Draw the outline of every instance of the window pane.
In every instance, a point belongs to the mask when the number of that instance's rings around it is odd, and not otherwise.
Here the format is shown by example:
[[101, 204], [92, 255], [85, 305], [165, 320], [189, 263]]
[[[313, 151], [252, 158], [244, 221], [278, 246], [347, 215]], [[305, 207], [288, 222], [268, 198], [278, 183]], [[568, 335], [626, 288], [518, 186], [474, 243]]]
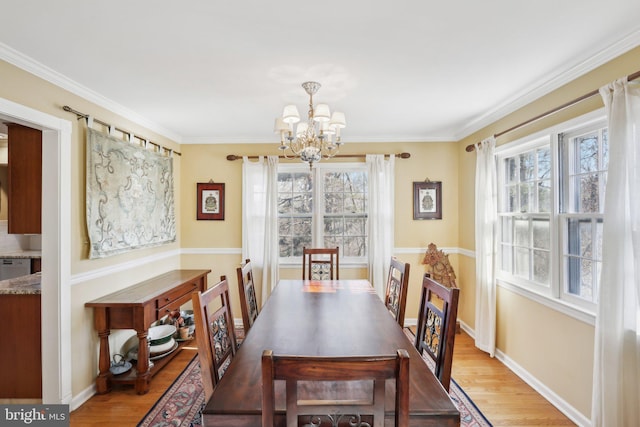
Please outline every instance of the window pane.
[[501, 245], [501, 269], [506, 272], [511, 273], [512, 271], [512, 259], [511, 254], [512, 246], [508, 245]]
[[324, 186], [325, 192], [340, 192], [340, 193], [344, 191], [344, 179], [342, 173], [332, 172], [327, 172], [324, 176]]
[[590, 235], [586, 235], [585, 236], [585, 231], [590, 234], [590, 221], [587, 219], [578, 219], [572, 218], [567, 221], [568, 237], [568, 248], [567, 246], [568, 254], [573, 255], [580, 256], [584, 245], [582, 242], [586, 239], [590, 242]]
[[312, 228], [312, 220], [309, 216], [305, 218], [293, 218], [293, 235], [298, 236], [311, 236]]
[[501, 238], [502, 242], [509, 243], [513, 243], [512, 223], [512, 219], [509, 217], [502, 217], [501, 220], [502, 227], [501, 231]]
[[290, 236], [292, 233], [292, 219], [288, 217], [280, 217], [282, 218], [278, 218], [278, 223], [279, 235], [282, 236]]
[[514, 218], [515, 230], [515, 244], [519, 246], [529, 246], [530, 242], [529, 233], [529, 221], [525, 218]]
[[515, 248], [515, 275], [519, 276], [526, 279], [529, 279], [529, 250], [525, 248]]
[[351, 257], [361, 257], [366, 255], [366, 250], [365, 252], [366, 244], [365, 245], [366, 239], [362, 235], [357, 237], [344, 238], [344, 245], [342, 249], [344, 256]]
[[594, 258], [598, 260], [602, 260], [602, 250], [603, 228], [603, 222], [600, 218], [600, 220], [598, 220], [596, 224], [596, 228], [595, 245], [596, 249], [594, 254]]
[[518, 178], [517, 159], [514, 157], [505, 160], [505, 174], [507, 178], [507, 183], [514, 183], [518, 182]]
[[310, 192], [312, 189], [312, 178], [310, 173], [294, 173], [293, 176], [293, 192]]
[[344, 195], [341, 193], [325, 193], [325, 213], [340, 213], [344, 212]]
[[331, 248], [339, 247], [340, 249], [340, 257], [342, 257], [346, 256], [344, 248], [344, 240], [342, 237], [338, 236], [325, 236], [324, 241], [324, 247]]
[[324, 223], [324, 229], [325, 237], [339, 235], [343, 235], [344, 231], [344, 218], [340, 217], [336, 218], [329, 217], [331, 218], [325, 218]]
[[574, 295], [582, 297], [588, 301], [594, 301], [596, 294], [596, 289], [599, 278], [600, 263], [596, 260], [601, 250], [602, 224], [602, 219], [572, 218], [567, 221], [568, 243], [567, 251], [569, 255], [565, 257], [566, 261], [567, 281], [566, 286], [568, 292]]
[[507, 203], [506, 212], [520, 212], [518, 200], [518, 189], [515, 185], [513, 186], [509, 186], [507, 190], [508, 194], [507, 199]]
[[579, 212], [584, 213], [588, 213], [592, 212], [596, 213], [600, 211], [599, 202], [599, 174], [596, 173], [590, 174], [580, 177], [580, 208]]
[[579, 164], [578, 173], [593, 172], [598, 170], [598, 137], [591, 135], [586, 137], [576, 138], [576, 142], [578, 145]]
[[345, 234], [348, 236], [364, 236], [366, 233], [366, 218], [345, 218]]
[[545, 180], [538, 183], [538, 212], [551, 212], [551, 183], [549, 180]]
[[592, 299], [593, 292], [593, 265], [591, 260], [582, 259], [580, 263], [580, 274], [581, 278], [580, 281], [581, 286], [579, 295], [588, 299]]
[[309, 235], [295, 236], [293, 238], [293, 249], [292, 256], [301, 257], [303, 252], [303, 247], [311, 247], [312, 245], [311, 234], [307, 234]]
[[367, 185], [366, 174], [363, 172], [350, 172], [345, 174], [346, 181], [345, 186], [348, 191], [356, 193], [367, 193]]
[[533, 247], [541, 249], [550, 249], [550, 232], [549, 221], [544, 219], [535, 219], [532, 221], [533, 235]]
[[535, 169], [535, 159], [534, 152], [533, 151], [525, 153], [520, 155], [520, 182], [530, 181], [534, 179], [535, 173], [534, 175]]
[[280, 235], [279, 238], [279, 256], [282, 257], [288, 257], [293, 256], [293, 241], [291, 236], [286, 236]]
[[551, 175], [551, 159], [550, 148], [546, 147], [547, 148], [537, 149], [538, 163], [538, 174], [537, 178], [541, 180], [548, 180]]
[[355, 214], [364, 213], [366, 208], [365, 203], [366, 197], [364, 193], [350, 193], [344, 200], [344, 213], [351, 213]]
[[534, 263], [533, 270], [533, 280], [539, 283], [547, 285], [549, 284], [550, 262], [550, 253], [547, 251], [533, 250], [533, 259]]
[[592, 258], [594, 254], [593, 255], [592, 234], [592, 227], [590, 221], [581, 221], [579, 224], [579, 256], [587, 258]]
[[519, 188], [520, 190], [520, 212], [524, 213], [527, 212], [534, 212], [533, 206], [534, 200], [534, 195], [532, 194], [533, 190], [533, 183], [526, 183], [524, 184], [520, 184]]

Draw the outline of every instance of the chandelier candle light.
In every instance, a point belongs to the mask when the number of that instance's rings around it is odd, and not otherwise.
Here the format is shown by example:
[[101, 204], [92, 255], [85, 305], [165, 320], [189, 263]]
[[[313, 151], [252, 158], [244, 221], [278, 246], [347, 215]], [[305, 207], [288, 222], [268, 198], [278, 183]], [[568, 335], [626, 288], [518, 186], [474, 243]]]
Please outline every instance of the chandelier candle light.
[[[309, 96], [308, 122], [300, 122], [300, 117], [296, 105], [289, 105], [285, 106], [282, 117], [276, 118], [274, 132], [280, 134], [281, 140], [279, 149], [283, 151], [284, 157], [288, 159], [298, 156], [304, 162], [308, 162], [311, 169], [314, 162], [318, 162], [323, 158], [329, 158], [335, 156], [342, 144], [340, 134], [340, 130], [346, 126], [345, 115], [341, 112], [335, 112], [331, 116], [328, 104], [319, 104], [314, 107], [313, 102], [313, 96], [321, 86], [318, 82], [307, 81], [301, 84]], [[287, 156], [288, 149], [293, 153], [292, 157]], [[294, 134], [294, 126], [298, 122]], [[331, 141], [335, 135], [335, 142]]]

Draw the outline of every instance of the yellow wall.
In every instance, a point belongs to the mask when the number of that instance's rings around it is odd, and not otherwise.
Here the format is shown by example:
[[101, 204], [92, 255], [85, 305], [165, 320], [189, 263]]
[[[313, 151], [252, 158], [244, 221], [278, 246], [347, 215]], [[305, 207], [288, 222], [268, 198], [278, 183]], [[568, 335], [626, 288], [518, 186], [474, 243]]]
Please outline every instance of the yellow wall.
[[[594, 327], [516, 294], [511, 290], [500, 288], [497, 297], [497, 347], [506, 357], [525, 369], [538, 380], [586, 417], [590, 417], [593, 361], [593, 343]], [[640, 46], [573, 81], [534, 102], [458, 142], [459, 173], [459, 204], [461, 212], [469, 212], [469, 215], [461, 215], [459, 222], [459, 247], [473, 251], [475, 246], [474, 217], [475, 154], [465, 152], [465, 147], [572, 100], [619, 78], [638, 71], [640, 63]], [[602, 107], [601, 96], [595, 96], [570, 108], [498, 138], [498, 146]], [[459, 276], [464, 283], [475, 288], [475, 263], [473, 258], [463, 256], [460, 261]], [[475, 305], [461, 304], [460, 317], [473, 328], [475, 323]]]
[[[348, 143], [341, 149], [341, 154], [390, 153], [410, 152], [411, 159], [396, 159], [395, 194], [396, 215], [395, 222], [395, 247], [401, 250], [396, 256], [406, 262], [412, 262], [407, 306], [407, 319], [417, 317], [421, 277], [424, 272], [421, 253], [415, 253], [421, 248], [425, 249], [431, 241], [442, 247], [456, 248], [458, 237], [458, 188], [457, 146], [450, 142], [408, 143], [391, 143]], [[240, 318], [235, 270], [241, 262], [241, 225], [242, 160], [226, 161], [227, 154], [246, 155], [277, 155], [277, 144], [244, 144], [182, 145], [182, 167], [185, 172], [182, 177], [180, 190], [183, 202], [181, 208], [182, 247], [190, 249], [207, 249], [211, 252], [224, 251], [226, 255], [200, 254], [183, 255], [183, 265], [195, 259], [207, 259], [216, 279], [225, 274], [231, 282], [234, 317]], [[443, 220], [413, 221], [413, 181], [423, 181], [427, 178], [433, 181], [442, 181], [443, 199]], [[225, 183], [225, 221], [195, 220], [196, 195], [196, 183], [210, 181]], [[367, 277], [366, 268], [341, 268], [341, 277]], [[281, 268], [281, 278], [301, 277], [300, 268]], [[340, 161], [354, 161], [354, 159], [340, 159]]]

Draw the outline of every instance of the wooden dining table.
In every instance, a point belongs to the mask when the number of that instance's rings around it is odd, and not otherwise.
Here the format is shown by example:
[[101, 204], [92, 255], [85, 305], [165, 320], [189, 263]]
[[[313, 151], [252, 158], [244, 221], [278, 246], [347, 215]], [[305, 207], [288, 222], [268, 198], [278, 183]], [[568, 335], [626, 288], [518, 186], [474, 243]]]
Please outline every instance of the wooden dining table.
[[[367, 280], [333, 280], [329, 281], [281, 280], [263, 307], [256, 321], [247, 334], [238, 351], [202, 412], [204, 427], [261, 426], [262, 389], [261, 378], [261, 355], [265, 349], [273, 350], [274, 354], [329, 356], [344, 356], [394, 354], [397, 349], [406, 349], [410, 356], [410, 379], [409, 396], [410, 426], [460, 426], [460, 414], [447, 393], [388, 311]], [[394, 424], [395, 383], [386, 381], [385, 426]], [[285, 425], [284, 383], [277, 380], [276, 389], [276, 418], [279, 425]]]

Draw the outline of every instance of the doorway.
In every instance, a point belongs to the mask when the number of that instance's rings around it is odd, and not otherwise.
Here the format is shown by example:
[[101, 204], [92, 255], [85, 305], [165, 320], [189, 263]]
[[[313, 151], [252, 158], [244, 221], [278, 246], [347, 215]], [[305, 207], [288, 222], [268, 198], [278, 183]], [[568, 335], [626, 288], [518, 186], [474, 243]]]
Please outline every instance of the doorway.
[[46, 404], [69, 404], [72, 398], [71, 381], [70, 266], [70, 238], [71, 144], [71, 122], [56, 117], [8, 100], [0, 98], [0, 120], [16, 123], [42, 130], [42, 178], [43, 182], [42, 193], [42, 296], [42, 361], [42, 401]]

